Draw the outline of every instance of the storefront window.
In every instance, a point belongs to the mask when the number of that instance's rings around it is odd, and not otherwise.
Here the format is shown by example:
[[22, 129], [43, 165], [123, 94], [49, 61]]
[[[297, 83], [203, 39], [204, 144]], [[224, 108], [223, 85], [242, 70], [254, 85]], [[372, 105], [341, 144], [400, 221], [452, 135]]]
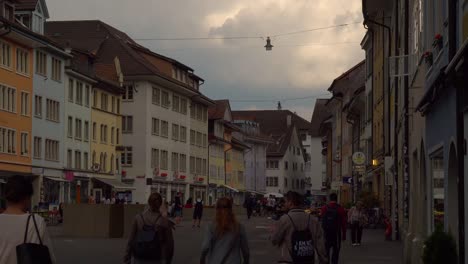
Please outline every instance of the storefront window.
[[431, 158], [432, 187], [433, 211], [433, 217], [434, 227], [444, 226], [444, 218], [445, 212], [444, 199], [445, 201], [444, 192], [444, 184], [445, 180], [444, 167], [444, 161], [442, 151]]

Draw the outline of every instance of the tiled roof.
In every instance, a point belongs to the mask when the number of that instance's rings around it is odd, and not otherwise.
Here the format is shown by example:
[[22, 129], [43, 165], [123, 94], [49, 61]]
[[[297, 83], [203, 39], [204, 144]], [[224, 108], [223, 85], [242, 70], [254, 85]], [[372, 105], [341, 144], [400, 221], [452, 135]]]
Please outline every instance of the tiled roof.
[[18, 0], [15, 6], [15, 9], [20, 11], [31, 10], [35, 10], [36, 7], [39, 0]]
[[317, 99], [315, 103], [314, 111], [312, 116], [311, 123], [311, 130], [310, 130], [312, 137], [319, 137], [320, 135], [320, 128], [321, 124], [330, 114], [326, 105], [328, 101], [328, 99]]
[[98, 62], [108, 63], [113, 62], [115, 56], [119, 58], [124, 76], [150, 76], [155, 75], [182, 86], [203, 96], [200, 92], [191, 87], [187, 84], [179, 82], [166, 74], [160, 71], [157, 66], [149, 61], [144, 55], [145, 54], [162, 59], [170, 63], [174, 63], [191, 71], [191, 69], [181, 63], [174, 60], [155, 53], [137, 43], [125, 33], [99, 20], [83, 20], [81, 21], [55, 21], [46, 23], [45, 31], [47, 35], [65, 46], [70, 46], [74, 49], [78, 49], [96, 55]]
[[332, 83], [328, 90], [332, 92], [343, 92], [344, 89], [359, 89], [364, 84], [365, 80], [365, 59], [335, 79]]
[[[304, 130], [309, 131], [311, 127], [310, 123], [296, 114], [288, 110], [251, 110], [249, 111], [232, 111], [234, 121], [235, 120], [252, 120], [258, 122], [260, 125], [260, 129], [263, 134], [267, 135], [273, 139], [275, 143], [268, 145], [267, 154], [270, 156], [283, 156], [288, 148], [295, 126], [297, 131]], [[288, 116], [291, 116], [291, 125], [289, 128], [287, 122]]]
[[224, 117], [225, 111], [230, 107], [229, 102], [229, 100], [215, 100], [215, 105], [209, 107], [208, 110], [208, 117], [210, 120], [223, 119]]

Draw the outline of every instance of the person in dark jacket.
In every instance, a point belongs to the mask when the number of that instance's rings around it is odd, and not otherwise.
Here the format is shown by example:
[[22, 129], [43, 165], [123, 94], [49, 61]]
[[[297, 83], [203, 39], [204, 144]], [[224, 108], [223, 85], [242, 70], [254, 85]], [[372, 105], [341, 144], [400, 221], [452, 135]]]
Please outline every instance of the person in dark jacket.
[[193, 229], [196, 225], [199, 229], [203, 212], [203, 202], [201, 198], [199, 196], [196, 201], [193, 216], [193, 223], [192, 227]]
[[256, 201], [254, 196], [252, 193], [248, 198], [247, 196], [244, 202], [244, 208], [246, 208], [247, 212], [248, 219], [250, 219], [252, 215], [254, 209], [256, 205]]
[[322, 226], [324, 231], [327, 251], [332, 264], [338, 264], [339, 259], [339, 255], [341, 244], [341, 240], [346, 240], [346, 227], [347, 219], [345, 210], [337, 202], [337, 194], [333, 193], [330, 196], [330, 202], [321, 208]]
[[[161, 195], [157, 193], [152, 193], [148, 200], [148, 210], [136, 216], [133, 222], [124, 257], [124, 263], [128, 264], [132, 263], [137, 264], [171, 264], [174, 253], [174, 240], [172, 232], [173, 228], [173, 224], [167, 217], [167, 209], [165, 205], [162, 211], [162, 203], [163, 203]], [[159, 235], [160, 242], [162, 246], [161, 251], [162, 255], [161, 259], [155, 260], [144, 260], [135, 258], [132, 248], [137, 238], [138, 231], [143, 229], [149, 223], [151, 223], [157, 231]]]

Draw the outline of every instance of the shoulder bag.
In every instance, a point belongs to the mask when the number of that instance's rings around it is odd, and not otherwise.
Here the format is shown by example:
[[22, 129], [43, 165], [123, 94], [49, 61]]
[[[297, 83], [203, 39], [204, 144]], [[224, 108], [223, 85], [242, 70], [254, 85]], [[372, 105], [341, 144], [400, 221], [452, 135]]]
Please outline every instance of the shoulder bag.
[[[26, 227], [23, 244], [16, 246], [17, 264], [52, 264], [52, 262], [49, 250], [47, 246], [43, 245], [34, 215], [30, 214], [28, 217]], [[32, 217], [37, 236], [39, 240], [40, 244], [31, 243], [27, 243], [27, 236], [29, 228], [29, 222]]]

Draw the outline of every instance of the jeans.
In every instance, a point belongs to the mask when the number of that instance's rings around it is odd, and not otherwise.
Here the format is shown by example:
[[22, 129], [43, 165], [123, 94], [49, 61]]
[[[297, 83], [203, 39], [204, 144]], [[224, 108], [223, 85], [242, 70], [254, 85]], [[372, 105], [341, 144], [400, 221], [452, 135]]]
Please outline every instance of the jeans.
[[358, 221], [354, 221], [351, 225], [351, 234], [352, 244], [359, 243], [360, 245], [362, 237], [363, 229], [359, 222]]
[[326, 248], [329, 258], [330, 264], [338, 264], [339, 260], [339, 256], [341, 245], [341, 234], [329, 235], [326, 234]]
[[247, 213], [248, 219], [250, 219], [252, 215], [253, 211], [253, 208], [247, 208]]

